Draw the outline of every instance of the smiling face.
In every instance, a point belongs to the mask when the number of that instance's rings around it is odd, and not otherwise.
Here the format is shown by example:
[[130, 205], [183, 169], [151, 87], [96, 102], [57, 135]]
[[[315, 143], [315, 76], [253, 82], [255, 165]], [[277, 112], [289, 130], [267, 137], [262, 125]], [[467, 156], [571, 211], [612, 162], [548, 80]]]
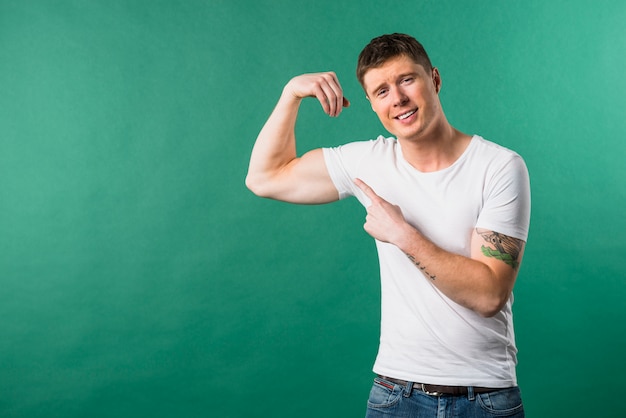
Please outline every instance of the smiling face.
[[385, 128], [400, 140], [417, 140], [432, 131], [439, 124], [445, 121], [438, 95], [441, 84], [439, 73], [436, 67], [427, 72], [422, 65], [416, 63], [404, 54], [390, 59], [378, 67], [369, 69], [363, 76], [363, 85], [367, 96], [372, 108]]

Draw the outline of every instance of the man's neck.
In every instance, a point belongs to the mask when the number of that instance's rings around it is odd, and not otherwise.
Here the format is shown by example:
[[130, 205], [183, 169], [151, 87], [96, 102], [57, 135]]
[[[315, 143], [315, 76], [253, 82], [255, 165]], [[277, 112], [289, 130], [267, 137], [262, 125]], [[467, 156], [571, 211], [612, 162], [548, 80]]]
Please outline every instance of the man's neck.
[[433, 172], [445, 169], [453, 164], [463, 153], [469, 144], [472, 136], [462, 133], [447, 123], [435, 130], [417, 139], [406, 139], [398, 138], [404, 159], [416, 169], [422, 172]]

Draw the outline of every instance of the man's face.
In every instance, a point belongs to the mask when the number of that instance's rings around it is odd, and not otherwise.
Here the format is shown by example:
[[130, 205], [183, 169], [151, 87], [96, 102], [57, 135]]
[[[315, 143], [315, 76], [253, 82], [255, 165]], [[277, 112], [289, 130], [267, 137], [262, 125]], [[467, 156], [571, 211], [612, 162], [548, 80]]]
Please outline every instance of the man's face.
[[434, 68], [430, 74], [422, 66], [405, 56], [399, 56], [389, 60], [379, 67], [371, 69], [364, 75], [363, 82], [366, 93], [372, 108], [379, 118], [385, 128], [399, 139], [404, 140], [419, 139], [438, 118], [443, 118], [438, 94], [440, 87], [440, 80], [438, 70]]

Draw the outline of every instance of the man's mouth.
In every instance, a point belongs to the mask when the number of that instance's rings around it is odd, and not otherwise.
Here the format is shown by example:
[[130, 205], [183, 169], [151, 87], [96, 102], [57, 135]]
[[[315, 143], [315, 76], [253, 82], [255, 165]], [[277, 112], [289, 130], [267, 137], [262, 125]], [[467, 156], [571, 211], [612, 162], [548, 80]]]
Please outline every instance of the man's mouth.
[[408, 118], [417, 112], [417, 109], [414, 109], [403, 114], [396, 116], [396, 119], [403, 120], [407, 119]]

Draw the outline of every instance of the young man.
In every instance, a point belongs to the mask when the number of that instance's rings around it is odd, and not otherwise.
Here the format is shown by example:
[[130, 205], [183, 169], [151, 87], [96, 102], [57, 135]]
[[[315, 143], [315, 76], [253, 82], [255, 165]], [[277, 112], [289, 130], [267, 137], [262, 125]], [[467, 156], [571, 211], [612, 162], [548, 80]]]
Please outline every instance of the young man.
[[395, 136], [311, 151], [297, 157], [294, 130], [300, 102], [304, 97], [317, 97], [327, 115], [337, 117], [349, 103], [334, 72], [307, 74], [289, 80], [273, 112], [262, 129], [253, 148], [246, 184], [256, 195], [296, 203], [327, 203], [353, 195], [368, 209], [364, 229], [376, 240], [381, 273], [382, 305], [380, 346], [374, 367], [375, 377], [368, 404], [367, 417], [392, 416], [437, 417], [445, 409], [447, 417], [522, 417], [524, 413], [515, 373], [516, 353], [511, 307], [512, 291], [521, 261], [529, 228], [530, 200], [528, 172], [520, 155], [477, 136], [466, 135], [447, 123], [439, 98], [441, 78], [420, 43], [408, 35], [394, 34], [375, 38], [364, 48], [358, 59], [357, 76], [372, 107], [385, 128]]

